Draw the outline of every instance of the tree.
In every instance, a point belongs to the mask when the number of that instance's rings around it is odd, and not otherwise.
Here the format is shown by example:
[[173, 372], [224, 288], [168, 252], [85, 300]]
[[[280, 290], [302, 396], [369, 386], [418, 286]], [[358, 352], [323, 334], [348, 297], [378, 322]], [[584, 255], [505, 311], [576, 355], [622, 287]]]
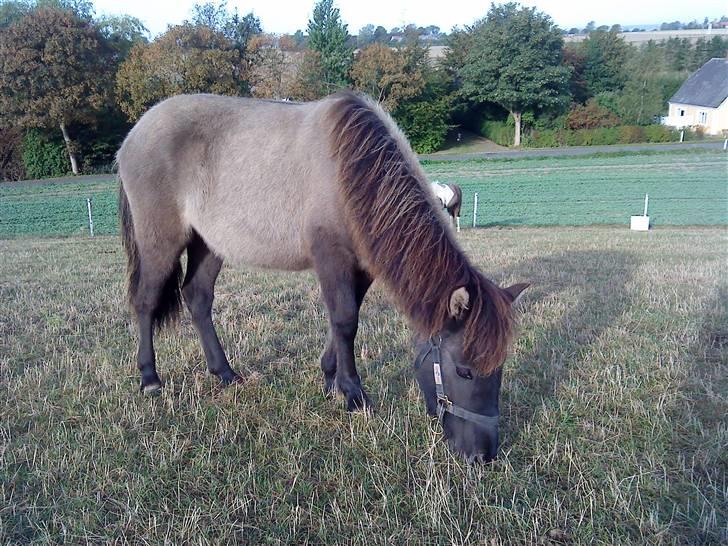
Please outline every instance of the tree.
[[307, 48], [303, 56], [290, 92], [293, 99], [303, 101], [311, 101], [319, 99], [326, 95], [327, 91], [325, 84], [325, 74], [320, 59], [320, 54], [316, 51]]
[[18, 0], [16, 1], [5, 1], [0, 4], [0, 29], [8, 26], [31, 12], [32, 6], [30, 2], [26, 0]]
[[441, 147], [446, 138], [453, 109], [453, 82], [451, 76], [443, 69], [435, 68], [427, 62], [422, 64], [423, 84], [421, 92], [416, 96], [401, 101], [392, 114], [394, 118], [407, 136], [414, 150], [418, 153], [432, 153]]
[[148, 42], [147, 36], [149, 31], [138, 18], [127, 15], [105, 15], [98, 19], [96, 23], [97, 27], [109, 46], [114, 52], [115, 61], [119, 63], [127, 58], [132, 47], [137, 44], [142, 44]]
[[569, 88], [573, 101], [580, 104], [584, 104], [589, 96], [587, 89], [587, 84], [584, 75], [584, 71], [586, 62], [586, 58], [580, 47], [573, 47], [570, 45], [563, 49], [563, 64], [570, 68], [571, 73], [569, 83]]
[[338, 8], [334, 8], [333, 0], [319, 0], [314, 9], [312, 19], [308, 22], [309, 47], [319, 54], [319, 60], [323, 73], [325, 86], [328, 92], [344, 87], [349, 83], [348, 75], [353, 59], [353, 48], [347, 45], [348, 37], [347, 25], [341, 22]]
[[384, 27], [380, 25], [374, 30], [373, 41], [379, 43], [387, 43], [390, 38], [389, 34]]
[[627, 78], [625, 67], [628, 55], [628, 47], [623, 39], [615, 32], [608, 32], [601, 30], [597, 30], [590, 33], [588, 37], [581, 44], [581, 52], [585, 59], [583, 75], [589, 95], [593, 96], [605, 92], [616, 92], [622, 90]]
[[232, 12], [228, 12], [226, 0], [221, 0], [217, 5], [211, 2], [193, 5], [191, 26], [197, 26], [206, 27], [215, 32], [222, 35], [232, 42], [243, 58], [250, 38], [263, 32], [259, 18], [251, 12], [241, 18], [236, 7]]
[[651, 42], [640, 49], [632, 52], [627, 63], [627, 71], [629, 75], [623, 89], [619, 94], [617, 102], [619, 117], [627, 124], [641, 125], [651, 123], [666, 110], [666, 101], [667, 97], [663, 97], [663, 90], [667, 68], [664, 63], [664, 56], [661, 50]]
[[471, 29], [472, 45], [459, 72], [462, 82], [462, 94], [475, 103], [494, 102], [512, 113], [515, 124], [514, 146], [519, 146], [521, 138], [521, 117], [525, 110], [559, 107], [568, 103], [569, 69], [562, 65], [562, 53], [563, 41], [560, 31], [552, 22], [550, 17], [531, 8], [521, 8], [515, 2], [501, 5], [492, 5], [485, 19], [480, 21]]
[[120, 66], [116, 81], [117, 99], [121, 108], [132, 121], [138, 119], [147, 109], [160, 100], [177, 94], [207, 92], [238, 96], [247, 84], [247, 73], [241, 62], [240, 54], [231, 41], [221, 34], [208, 27], [184, 24], [173, 27], [150, 44], [138, 44], [132, 49], [128, 59]]
[[374, 37], [375, 27], [371, 24], [367, 24], [359, 30], [357, 37], [357, 47], [362, 48], [374, 42]]
[[41, 7], [0, 32], [0, 125], [16, 124], [26, 127], [60, 128], [65, 142], [73, 173], [77, 174], [79, 170], [75, 144], [69, 133], [69, 125], [85, 121], [108, 101], [110, 75], [110, 52], [98, 30], [91, 24], [66, 11]]
[[381, 44], [371, 44], [358, 54], [352, 67], [351, 74], [355, 88], [366, 93], [379, 102], [389, 111], [395, 110], [400, 102], [418, 95], [424, 87], [423, 60], [411, 62], [406, 49], [398, 49], [390, 48]]
[[250, 82], [252, 95], [259, 98], [286, 99], [292, 96], [295, 86], [295, 78], [303, 57], [303, 53], [291, 51], [296, 48], [294, 39], [264, 34], [259, 34], [250, 39], [248, 48], [251, 61], [251, 67]]

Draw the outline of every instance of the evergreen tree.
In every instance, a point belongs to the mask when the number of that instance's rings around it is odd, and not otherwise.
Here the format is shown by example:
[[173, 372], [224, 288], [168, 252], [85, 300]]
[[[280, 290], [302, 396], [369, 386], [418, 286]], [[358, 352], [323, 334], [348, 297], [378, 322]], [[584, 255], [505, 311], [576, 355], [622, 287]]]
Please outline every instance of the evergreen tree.
[[339, 9], [334, 7], [333, 0], [321, 0], [315, 5], [312, 19], [308, 22], [309, 47], [318, 53], [320, 65], [324, 76], [324, 84], [328, 92], [332, 92], [349, 84], [349, 73], [353, 59], [353, 48], [346, 44], [349, 38], [346, 24], [340, 20]]

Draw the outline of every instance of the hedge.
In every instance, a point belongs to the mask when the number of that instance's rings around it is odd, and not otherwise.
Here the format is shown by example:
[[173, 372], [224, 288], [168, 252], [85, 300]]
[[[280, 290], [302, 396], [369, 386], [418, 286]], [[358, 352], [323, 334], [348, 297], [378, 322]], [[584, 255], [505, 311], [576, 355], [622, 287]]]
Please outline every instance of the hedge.
[[679, 131], [662, 125], [638, 126], [629, 125], [605, 128], [569, 130], [561, 129], [534, 130], [524, 136], [523, 142], [526, 147], [542, 148], [547, 147], [604, 145], [641, 143], [658, 143], [679, 141]]

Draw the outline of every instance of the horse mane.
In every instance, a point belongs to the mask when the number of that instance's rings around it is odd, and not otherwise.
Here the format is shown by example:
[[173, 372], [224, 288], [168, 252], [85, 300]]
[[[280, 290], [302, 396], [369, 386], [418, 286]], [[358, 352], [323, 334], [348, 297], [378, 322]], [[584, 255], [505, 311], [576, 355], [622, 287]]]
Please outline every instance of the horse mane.
[[329, 112], [331, 146], [338, 170], [337, 175], [344, 199], [347, 219], [359, 252], [364, 253], [372, 273], [385, 282], [397, 302], [421, 333], [432, 336], [441, 331], [450, 320], [449, 305], [451, 293], [464, 286], [469, 292], [469, 309], [464, 319], [464, 354], [477, 374], [487, 375], [499, 368], [506, 356], [513, 330], [513, 316], [509, 299], [504, 292], [472, 266], [457, 244], [435, 205], [433, 195], [414, 155], [401, 132], [381, 108], [353, 92], [344, 92], [335, 96]]

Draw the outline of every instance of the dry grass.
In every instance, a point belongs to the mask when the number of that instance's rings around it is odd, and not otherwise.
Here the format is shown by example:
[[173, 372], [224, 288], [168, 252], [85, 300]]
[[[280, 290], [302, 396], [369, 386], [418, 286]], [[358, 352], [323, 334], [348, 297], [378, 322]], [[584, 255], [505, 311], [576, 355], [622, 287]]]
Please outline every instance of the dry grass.
[[615, 228], [520, 229], [469, 230], [461, 235], [466, 249], [500, 283], [528, 280], [536, 283], [524, 301], [520, 337], [505, 374], [502, 399], [504, 442], [498, 462], [487, 468], [468, 468], [447, 451], [432, 420], [426, 417], [409, 368], [412, 359], [407, 325], [378, 288], [367, 298], [358, 343], [361, 375], [379, 409], [375, 417], [346, 414], [340, 402], [323, 399], [317, 361], [325, 336], [325, 318], [314, 277], [225, 270], [220, 278], [216, 311], [221, 337], [235, 366], [254, 377], [246, 387], [222, 390], [205, 371], [202, 353], [188, 321], [158, 339], [158, 363], [167, 385], [161, 397], [147, 398], [137, 393], [133, 329], [123, 303], [123, 258], [116, 238], [2, 241], [0, 271], [0, 543], [292, 543], [391, 544], [725, 543], [728, 487], [726, 483], [728, 319], [726, 231], [720, 228], [662, 229], [642, 235]]

